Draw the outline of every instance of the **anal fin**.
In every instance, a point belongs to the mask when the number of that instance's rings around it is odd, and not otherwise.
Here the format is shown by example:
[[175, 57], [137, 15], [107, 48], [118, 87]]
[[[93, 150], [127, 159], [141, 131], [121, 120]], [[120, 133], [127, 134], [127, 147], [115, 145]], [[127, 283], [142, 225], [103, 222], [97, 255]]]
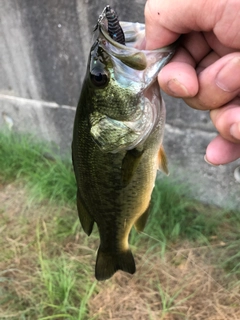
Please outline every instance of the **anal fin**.
[[134, 224], [135, 227], [138, 232], [142, 232], [144, 229], [149, 216], [151, 210], [150, 205], [149, 206], [145, 212], [140, 216]]
[[93, 228], [94, 222], [94, 221], [86, 209], [81, 199], [80, 194], [78, 189], [77, 194], [77, 205], [78, 213], [81, 224], [84, 231], [88, 236], [91, 234]]

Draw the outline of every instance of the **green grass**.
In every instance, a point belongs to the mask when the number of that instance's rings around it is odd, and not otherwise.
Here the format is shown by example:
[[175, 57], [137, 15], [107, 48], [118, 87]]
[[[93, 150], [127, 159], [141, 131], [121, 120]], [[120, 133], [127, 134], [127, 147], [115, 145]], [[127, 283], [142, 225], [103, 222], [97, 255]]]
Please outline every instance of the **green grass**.
[[174, 315], [178, 315], [185, 318], [183, 313], [180, 313], [180, 312], [176, 310], [177, 308], [175, 307], [182, 305], [186, 300], [190, 299], [192, 295], [190, 295], [181, 300], [176, 301], [178, 297], [181, 293], [182, 292], [182, 288], [181, 287], [177, 289], [178, 290], [170, 294], [167, 292], [170, 291], [169, 288], [163, 288], [160, 283], [157, 283], [157, 288], [159, 296], [162, 306], [162, 314], [161, 319], [165, 319], [165, 317], [169, 314]]
[[[17, 238], [20, 244], [24, 245], [25, 249], [15, 247], [17, 251], [17, 258], [20, 263], [15, 263], [16, 257], [7, 257], [6, 254], [12, 248], [5, 241], [0, 240], [1, 248], [0, 258], [3, 265], [0, 274], [0, 294], [3, 299], [0, 299], [0, 305], [1, 319], [36, 319], [40, 320], [51, 319], [87, 320], [94, 318], [89, 316], [88, 303], [93, 293], [96, 293], [96, 282], [91, 274], [91, 268], [88, 261], [83, 259], [77, 259], [77, 255], [71, 260], [72, 255], [64, 246], [66, 239], [56, 239], [55, 234], [50, 232], [55, 229], [54, 222], [50, 219], [52, 214], [48, 217], [45, 213], [41, 213], [41, 218], [37, 219], [29, 218], [28, 225], [25, 230], [20, 222], [13, 229], [13, 234], [7, 232], [5, 237], [12, 239], [13, 235], [17, 235]], [[72, 232], [64, 233], [68, 238], [67, 243], [73, 245], [74, 239]], [[56, 212], [56, 217], [60, 218], [62, 213]], [[12, 264], [11, 268], [7, 267], [9, 260]], [[36, 224], [36, 231], [32, 230]], [[78, 232], [75, 229], [75, 236]], [[74, 221], [71, 217], [69, 221]], [[5, 285], [2, 288], [1, 283]]]
[[168, 242], [174, 243], [180, 239], [187, 239], [193, 241], [197, 241], [201, 244], [208, 244], [209, 239], [217, 234], [219, 227], [226, 215], [226, 211], [212, 206], [204, 205], [195, 200], [189, 198], [189, 192], [187, 186], [174, 184], [170, 179], [165, 177], [157, 180], [152, 196], [150, 217], [149, 218], [143, 234], [139, 235], [133, 228], [130, 239], [133, 246], [143, 239], [146, 239], [146, 235], [149, 235], [149, 242], [159, 241], [163, 252], [165, 251]]
[[[25, 181], [30, 192], [30, 198], [35, 201], [39, 202], [46, 199], [62, 205], [67, 204], [75, 205], [76, 183], [69, 154], [67, 160], [63, 160], [52, 151], [49, 144], [41, 142], [31, 135], [19, 135], [9, 132], [0, 132], [0, 179], [4, 182], [15, 180]], [[163, 242], [169, 241], [173, 242], [180, 238], [187, 239], [208, 243], [209, 238], [214, 236], [218, 233], [219, 225], [223, 225], [225, 221], [230, 221], [234, 226], [234, 222], [240, 225], [239, 211], [230, 212], [212, 206], [204, 205], [188, 197], [190, 193], [187, 186], [174, 183], [168, 178], [164, 178], [157, 179], [152, 197], [151, 206], [151, 214], [144, 232], [149, 236]], [[131, 244], [135, 245], [142, 237], [133, 230], [130, 239]], [[78, 221], [71, 228], [76, 228]], [[238, 237], [235, 236], [234, 241], [238, 241]], [[66, 230], [69, 226], [64, 226]], [[60, 220], [57, 224], [61, 224]]]
[[17, 135], [16, 133], [6, 132], [0, 134], [0, 166], [1, 170], [0, 175], [3, 182], [19, 179], [26, 181], [33, 199], [40, 201], [46, 198], [59, 203], [73, 203], [75, 198], [76, 188], [75, 180], [70, 160], [62, 161], [59, 156], [56, 155], [52, 156], [52, 152], [49, 145], [39, 141], [34, 137], [30, 135]]
[[227, 275], [233, 274], [237, 275], [240, 284], [240, 234], [239, 229], [240, 231], [240, 212], [230, 210], [227, 214], [223, 224], [221, 224], [220, 233], [223, 233], [222, 240], [226, 243], [226, 247], [224, 251], [219, 253], [220, 257], [219, 262], [220, 260], [220, 266], [225, 269]]
[[41, 306], [43, 309], [43, 313], [47, 314], [47, 316], [42, 316], [39, 320], [64, 318], [77, 320], [88, 319], [88, 311], [87, 304], [96, 287], [96, 281], [92, 281], [92, 278], [87, 278], [91, 271], [88, 265], [75, 261], [71, 261], [67, 255], [62, 253], [61, 255], [57, 256], [53, 259], [44, 256], [41, 245], [41, 241], [44, 242], [44, 239], [40, 240], [40, 235], [39, 224], [37, 230], [37, 242], [39, 266], [39, 281], [42, 285], [41, 292]]
[[[0, 212], [0, 233], [0, 297], [0, 319], [39, 319], [69, 319], [74, 320], [107, 319], [112, 312], [101, 313], [110, 306], [115, 307], [111, 302], [115, 294], [120, 294], [116, 301], [120, 300], [132, 290], [133, 307], [146, 290], [146, 296], [142, 301], [146, 301], [145, 310], [149, 319], [167, 319], [172, 316], [178, 319], [186, 319], [184, 311], [189, 300], [192, 309], [194, 295], [202, 293], [198, 286], [210, 279], [202, 266], [198, 267], [198, 256], [210, 263], [210, 271], [214, 263], [217, 276], [222, 271], [224, 278], [211, 281], [214, 294], [219, 290], [218, 281], [230, 291], [231, 286], [240, 291], [240, 256], [239, 252], [240, 242], [240, 213], [221, 209], [200, 203], [190, 198], [188, 188], [183, 185], [177, 185], [168, 178], [158, 178], [153, 194], [151, 213], [144, 232], [140, 235], [133, 229], [130, 239], [136, 259], [140, 265], [131, 282], [127, 282], [123, 275], [122, 283], [117, 279], [99, 285], [94, 278], [94, 266], [98, 241], [96, 227], [89, 238], [82, 232], [75, 207], [76, 185], [69, 154], [67, 161], [60, 159], [47, 144], [41, 143], [31, 136], [8, 133], [0, 133], [0, 181], [3, 186], [14, 180], [27, 187], [28, 198], [25, 204], [21, 194], [10, 194], [5, 202], [1, 203]], [[182, 279], [178, 275], [180, 270], [185, 269], [187, 264], [192, 263], [191, 267]], [[204, 280], [197, 282], [195, 290], [191, 290], [195, 285], [195, 281], [201, 273]], [[195, 313], [199, 311], [199, 302], [206, 297], [197, 298]], [[115, 302], [117, 315], [122, 307]], [[191, 281], [188, 278], [193, 268], [195, 272]], [[230, 308], [237, 305], [230, 301]], [[125, 288], [126, 292], [118, 293]], [[99, 306], [94, 308], [98, 301]], [[94, 303], [90, 303], [94, 297]], [[119, 319], [123, 319], [119, 313]]]
[[[14, 180], [24, 180], [29, 188], [31, 199], [39, 202], [45, 199], [61, 204], [75, 204], [76, 184], [71, 162], [70, 156], [64, 161], [51, 150], [50, 145], [39, 141], [34, 137], [30, 135], [19, 135], [9, 132], [0, 132], [0, 166], [1, 170], [0, 177], [3, 182]], [[153, 192], [151, 204], [151, 212], [149, 220], [145, 229], [145, 233], [159, 241], [175, 241], [180, 238], [184, 238], [192, 240], [198, 240], [207, 243], [210, 237], [217, 234], [220, 223], [221, 225], [229, 213], [225, 210], [201, 204], [193, 200], [189, 196], [190, 193], [186, 185], [177, 185], [168, 178], [164, 178], [156, 180], [156, 185]], [[134, 245], [141, 237], [133, 230], [130, 241]], [[239, 216], [239, 212], [231, 213], [231, 219], [235, 218], [236, 222], [240, 225]]]
[[[152, 210], [153, 220], [160, 222], [161, 229], [164, 233], [166, 237], [175, 240], [180, 237], [187, 238], [191, 240], [195, 240], [200, 237], [204, 236], [208, 238], [209, 237], [216, 234], [220, 222], [226, 213], [225, 210], [222, 210], [213, 206], [204, 205], [188, 197], [190, 193], [187, 186], [175, 184], [169, 180], [165, 179], [157, 184], [153, 194], [153, 212]], [[150, 227], [154, 228], [154, 224]]]
[[[75, 203], [76, 184], [70, 159], [64, 161], [55, 155], [51, 156], [52, 153], [49, 145], [37, 141], [33, 136], [25, 135], [20, 136], [13, 133], [0, 133], [0, 160], [1, 176], [4, 181], [19, 179], [24, 179], [31, 193], [32, 199], [40, 201], [46, 198], [59, 203]], [[152, 205], [151, 216], [146, 227], [145, 232], [159, 240], [175, 240], [181, 237], [192, 239], [208, 237], [216, 233], [217, 227], [222, 217], [223, 213], [219, 210], [214, 212], [210, 207], [202, 206], [195, 201], [191, 200], [187, 196], [188, 191], [186, 186], [182, 185], [176, 185], [167, 178], [157, 180], [152, 199]], [[139, 237], [133, 231], [130, 242], [134, 243], [134, 239]], [[206, 216], [206, 208], [210, 210]]]

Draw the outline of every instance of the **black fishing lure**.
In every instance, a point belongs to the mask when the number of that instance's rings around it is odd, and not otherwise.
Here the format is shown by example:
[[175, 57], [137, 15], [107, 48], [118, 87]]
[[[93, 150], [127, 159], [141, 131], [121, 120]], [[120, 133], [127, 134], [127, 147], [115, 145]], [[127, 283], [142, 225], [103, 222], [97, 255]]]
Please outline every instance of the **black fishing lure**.
[[108, 32], [110, 37], [115, 41], [121, 44], [125, 45], [125, 37], [122, 29], [119, 23], [118, 17], [115, 11], [108, 5], [105, 8], [105, 15], [108, 21]]

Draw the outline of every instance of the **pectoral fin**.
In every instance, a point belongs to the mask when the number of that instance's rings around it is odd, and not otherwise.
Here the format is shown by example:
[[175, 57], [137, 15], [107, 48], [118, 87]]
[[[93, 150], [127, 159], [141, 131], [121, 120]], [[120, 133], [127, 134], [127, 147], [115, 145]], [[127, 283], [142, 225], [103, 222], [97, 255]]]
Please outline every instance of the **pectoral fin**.
[[136, 170], [141, 159], [142, 155], [144, 151], [142, 150], [140, 151], [135, 148], [136, 149], [128, 150], [127, 152], [124, 158], [123, 158], [121, 171], [122, 183], [123, 187], [126, 187], [130, 182]]
[[161, 146], [158, 153], [158, 165], [159, 169], [163, 171], [166, 175], [169, 175], [168, 164], [167, 157], [164, 150], [163, 146]]
[[93, 227], [94, 221], [90, 215], [89, 214], [84, 205], [82, 201], [78, 189], [77, 194], [77, 205], [78, 213], [81, 224], [84, 231], [88, 236], [91, 234]]
[[149, 216], [150, 212], [150, 204], [149, 206], [145, 212], [141, 215], [135, 223], [134, 225], [136, 229], [138, 232], [142, 232], [143, 231]]

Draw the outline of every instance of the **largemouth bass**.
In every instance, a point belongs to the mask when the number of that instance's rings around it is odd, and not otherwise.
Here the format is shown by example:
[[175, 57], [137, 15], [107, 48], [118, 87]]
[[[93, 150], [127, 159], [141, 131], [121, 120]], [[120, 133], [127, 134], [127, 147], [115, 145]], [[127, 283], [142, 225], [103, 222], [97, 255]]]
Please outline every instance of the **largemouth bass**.
[[117, 270], [122, 270], [131, 274], [135, 273], [135, 262], [128, 241], [129, 235], [133, 225], [139, 232], [143, 230], [149, 214], [149, 205], [158, 167], [168, 173], [165, 154], [162, 145], [165, 117], [165, 109], [158, 84], [156, 80], [158, 72], [171, 57], [174, 51], [174, 46], [151, 51], [141, 50], [135, 48], [144, 36], [145, 25], [137, 23], [125, 22], [119, 23], [115, 11], [107, 6], [99, 17], [95, 30], [97, 34], [96, 40], [91, 47], [87, 69], [75, 117], [72, 148], [73, 163], [77, 184], [77, 208], [81, 224], [86, 234], [90, 236], [95, 221], [98, 227], [100, 238], [100, 244], [97, 255], [95, 270], [96, 279], [103, 280], [110, 278]]

